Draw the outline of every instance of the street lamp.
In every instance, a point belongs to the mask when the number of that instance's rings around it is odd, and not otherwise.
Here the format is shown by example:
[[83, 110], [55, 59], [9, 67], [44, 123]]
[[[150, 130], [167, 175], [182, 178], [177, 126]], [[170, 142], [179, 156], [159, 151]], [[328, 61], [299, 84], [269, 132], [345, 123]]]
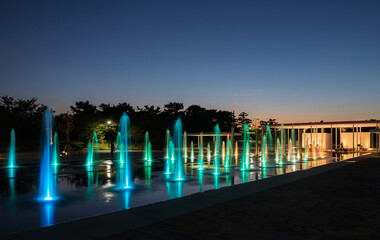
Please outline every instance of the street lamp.
[[109, 124], [109, 125], [113, 122], [109, 120], [108, 122], [107, 120], [107, 124]]

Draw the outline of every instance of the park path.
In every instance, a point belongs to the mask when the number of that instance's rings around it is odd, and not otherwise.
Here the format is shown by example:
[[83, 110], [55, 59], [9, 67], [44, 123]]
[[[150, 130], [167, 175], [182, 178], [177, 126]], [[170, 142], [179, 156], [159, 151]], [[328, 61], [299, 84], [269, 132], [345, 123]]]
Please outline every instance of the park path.
[[127, 231], [123, 233], [106, 238], [106, 240], [129, 239], [205, 239], [209, 240], [218, 239], [282, 239], [380, 239], [380, 155], [373, 156], [373, 157], [320, 174], [244, 197], [152, 224]]

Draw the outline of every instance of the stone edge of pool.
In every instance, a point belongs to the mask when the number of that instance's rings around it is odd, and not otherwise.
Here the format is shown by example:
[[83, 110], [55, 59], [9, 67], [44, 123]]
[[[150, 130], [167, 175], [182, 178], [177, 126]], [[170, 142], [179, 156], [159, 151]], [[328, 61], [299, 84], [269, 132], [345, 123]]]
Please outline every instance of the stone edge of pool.
[[322, 173], [374, 156], [375, 154], [368, 154], [368, 155], [357, 157], [304, 170], [284, 174], [260, 180], [218, 189], [206, 191], [202, 193], [197, 193], [179, 198], [150, 204], [126, 210], [122, 210], [63, 223], [47, 227], [34, 229], [1, 236], [0, 237], [2, 239], [94, 239], [103, 238], [119, 234], [128, 230], [147, 225], [205, 208], [272, 188], [299, 180]]

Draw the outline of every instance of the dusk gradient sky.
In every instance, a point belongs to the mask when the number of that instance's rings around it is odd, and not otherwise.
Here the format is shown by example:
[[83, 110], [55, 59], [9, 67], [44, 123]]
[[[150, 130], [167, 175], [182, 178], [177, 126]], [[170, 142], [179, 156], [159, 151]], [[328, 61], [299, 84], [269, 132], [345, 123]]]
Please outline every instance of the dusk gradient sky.
[[162, 106], [170, 101], [183, 102], [186, 106], [197, 104], [209, 108], [249, 112], [249, 117], [262, 119], [275, 118], [281, 122], [380, 119], [380, 1], [331, 1], [288, 1], [188, 0], [166, 1], [162, 0], [108, 1], [73, 1], [1, 0], [0, 5], [0, 94], [23, 98], [37, 97], [39, 102], [47, 105], [59, 112], [67, 111], [75, 101], [88, 100], [94, 104], [128, 102], [134, 106], [151, 105]]

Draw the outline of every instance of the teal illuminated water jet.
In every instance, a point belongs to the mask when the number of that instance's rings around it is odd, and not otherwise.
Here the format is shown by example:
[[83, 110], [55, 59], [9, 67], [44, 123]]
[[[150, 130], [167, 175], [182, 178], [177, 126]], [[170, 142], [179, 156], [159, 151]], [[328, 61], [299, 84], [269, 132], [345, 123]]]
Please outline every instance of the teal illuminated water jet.
[[60, 161], [60, 157], [59, 144], [58, 136], [57, 132], [54, 133], [54, 137], [53, 154], [53, 165], [55, 166], [59, 165]]
[[165, 170], [164, 174], [170, 174], [172, 173], [174, 169], [175, 151], [174, 143], [173, 143], [172, 139], [169, 140], [168, 151], [168, 157], [165, 162]]
[[54, 180], [52, 162], [53, 164], [54, 146], [54, 118], [51, 111], [45, 110], [43, 117], [42, 129], [41, 140], [41, 157], [40, 172], [39, 195], [39, 200], [46, 201], [51, 201], [57, 199], [56, 192], [56, 184]]
[[221, 132], [218, 124], [216, 124], [216, 125], [214, 128], [215, 139], [214, 152], [214, 169], [213, 174], [220, 174], [220, 166], [221, 144]]
[[199, 143], [199, 147], [198, 160], [198, 170], [202, 171], [203, 169], [204, 171], [203, 164], [203, 150], [202, 143]]
[[250, 157], [250, 138], [248, 124], [244, 124], [243, 129], [243, 148], [242, 157], [241, 166], [240, 170], [244, 171], [249, 169]]
[[170, 136], [170, 130], [168, 129], [166, 130], [165, 141], [165, 153], [166, 151], [165, 158], [169, 159], [167, 158], [169, 158], [169, 152]]
[[129, 153], [128, 151], [130, 147], [130, 121], [128, 115], [125, 113], [123, 113], [119, 123], [117, 143], [119, 147], [119, 151], [118, 155], [119, 163], [118, 186], [121, 188], [128, 189], [133, 187], [133, 184], [131, 170], [131, 165]]
[[146, 161], [150, 161], [152, 160], [151, 155], [151, 145], [149, 139], [149, 135], [148, 130], [145, 134], [145, 138], [144, 153], [144, 160]]
[[225, 168], [232, 166], [233, 150], [231, 140], [228, 140], [227, 143], [227, 147], [225, 159], [224, 167], [227, 167]]
[[187, 141], [187, 135], [186, 130], [183, 134], [183, 157], [185, 161], [186, 163], [187, 161], [188, 156]]
[[190, 155], [191, 163], [194, 163], [195, 156], [194, 155], [194, 150], [193, 141], [191, 141], [191, 151]]
[[182, 154], [186, 153], [187, 152], [186, 147], [183, 147], [183, 140], [185, 140], [186, 139], [184, 133], [183, 135], [182, 123], [180, 118], [178, 118], [175, 123], [173, 139], [174, 140], [175, 156], [175, 165], [174, 180], [179, 181], [185, 180], [185, 178], [183, 170], [183, 158]]
[[262, 148], [261, 159], [263, 162], [267, 161], [269, 156], [273, 156], [273, 143], [271, 131], [269, 125], [267, 125], [266, 128], [265, 134], [263, 135], [262, 144]]
[[92, 138], [93, 139], [89, 139], [88, 146], [87, 154], [87, 158], [86, 165], [89, 166], [93, 165], [98, 159], [98, 150], [99, 150], [97, 134], [98, 133], [94, 132]]
[[10, 139], [10, 143], [8, 159], [8, 168], [12, 168], [16, 167], [16, 160], [15, 143], [15, 133], [14, 129], [11, 130]]

